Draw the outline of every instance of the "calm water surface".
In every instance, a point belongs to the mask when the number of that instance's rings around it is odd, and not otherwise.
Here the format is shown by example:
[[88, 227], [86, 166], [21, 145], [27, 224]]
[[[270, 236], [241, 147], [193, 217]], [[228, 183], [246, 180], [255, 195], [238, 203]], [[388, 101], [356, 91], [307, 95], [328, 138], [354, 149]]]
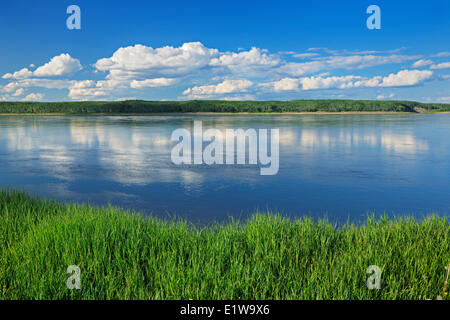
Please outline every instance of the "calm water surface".
[[[26, 190], [33, 194], [65, 200], [103, 205], [109, 204], [154, 214], [161, 217], [180, 216], [196, 223], [207, 223], [215, 220], [222, 221], [230, 217], [244, 217], [258, 209], [278, 211], [290, 216], [326, 217], [337, 222], [361, 220], [368, 212], [421, 216], [426, 213], [437, 212], [447, 217], [450, 210], [450, 115], [409, 115], [395, 114], [391, 115], [274, 115], [212, 116], [156, 116], [72, 117], [16, 116], [0, 117], [0, 187], [12, 187]], [[194, 119], [203, 121], [203, 128], [280, 128], [280, 170], [275, 176], [261, 176], [258, 166], [241, 166], [173, 165], [170, 158], [171, 149], [176, 143], [170, 141], [171, 132], [179, 127], [191, 128]]]

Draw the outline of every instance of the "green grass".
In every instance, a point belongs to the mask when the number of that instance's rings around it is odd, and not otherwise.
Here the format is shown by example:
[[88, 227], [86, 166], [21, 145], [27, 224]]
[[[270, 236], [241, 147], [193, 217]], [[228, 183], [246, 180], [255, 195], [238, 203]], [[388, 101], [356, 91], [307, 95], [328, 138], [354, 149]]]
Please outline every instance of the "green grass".
[[68, 102], [0, 102], [0, 113], [27, 113], [31, 114], [48, 113], [83, 114], [114, 114], [133, 113], [137, 114], [150, 113], [173, 113], [196, 112], [220, 112], [235, 113], [239, 112], [260, 113], [283, 112], [334, 112], [357, 111], [408, 112], [439, 112], [450, 111], [450, 104], [436, 103], [423, 103], [412, 101], [388, 101], [366, 100], [303, 100], [281, 101], [223, 101], [215, 100], [171, 101], [148, 101], [136, 100], [112, 102], [102, 101]]
[[[444, 294], [445, 268], [450, 262], [450, 242], [449, 221], [444, 217], [431, 216], [419, 221], [408, 219], [368, 218], [365, 224], [357, 226], [348, 224], [338, 228], [329, 222], [306, 219], [293, 221], [279, 216], [257, 214], [242, 223], [235, 222], [198, 229], [185, 222], [166, 221], [122, 211], [114, 208], [101, 208], [67, 204], [33, 198], [24, 193], [10, 190], [0, 190], [0, 299], [424, 299], [449, 298]], [[369, 265], [378, 265], [382, 270], [380, 290], [369, 290], [366, 286], [366, 270]], [[66, 289], [66, 270], [69, 265], [78, 265], [81, 270], [81, 290]]]

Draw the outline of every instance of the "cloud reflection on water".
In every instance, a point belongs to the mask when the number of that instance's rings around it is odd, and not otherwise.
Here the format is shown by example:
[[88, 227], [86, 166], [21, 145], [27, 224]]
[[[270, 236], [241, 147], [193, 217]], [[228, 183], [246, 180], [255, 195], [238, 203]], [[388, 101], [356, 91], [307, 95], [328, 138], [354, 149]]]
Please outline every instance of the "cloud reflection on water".
[[[48, 127], [38, 121], [19, 120], [10, 126], [2, 126], [1, 133], [8, 153], [21, 160], [21, 165], [26, 165], [26, 159], [32, 162], [27, 164], [36, 171], [36, 166], [43, 172], [67, 180], [77, 177], [108, 179], [124, 184], [143, 185], [155, 182], [175, 182], [187, 185], [202, 183], [212, 171], [193, 166], [174, 166], [170, 160], [170, 151], [173, 144], [170, 140], [171, 131], [177, 126], [169, 126], [159, 123], [147, 123], [143, 125], [115, 125], [114, 120], [93, 118], [71, 118], [69, 122], [64, 122], [59, 125]], [[375, 132], [359, 132], [351, 127], [344, 127], [333, 130], [321, 128], [304, 128], [284, 126], [280, 129], [281, 163], [283, 168], [283, 157], [298, 153], [312, 156], [329, 152], [343, 152], [353, 149], [360, 151], [362, 147], [381, 148], [385, 153], [402, 154], [428, 153], [429, 145], [426, 140], [416, 138], [412, 133], [393, 133], [386, 130]], [[239, 179], [251, 181], [259, 177], [252, 177], [251, 170], [238, 176]], [[229, 174], [233, 168], [226, 166], [219, 170], [215, 170], [214, 174]], [[95, 168], [95, 176], [92, 177], [92, 168]], [[228, 120], [226, 125], [233, 125]]]

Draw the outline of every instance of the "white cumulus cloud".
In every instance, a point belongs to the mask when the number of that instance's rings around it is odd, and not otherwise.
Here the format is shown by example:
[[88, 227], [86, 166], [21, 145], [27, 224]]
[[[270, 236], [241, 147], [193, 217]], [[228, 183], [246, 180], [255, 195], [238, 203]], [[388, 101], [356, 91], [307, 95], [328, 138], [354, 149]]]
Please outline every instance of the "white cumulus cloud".
[[206, 97], [210, 97], [215, 95], [219, 95], [240, 92], [244, 92], [253, 85], [253, 82], [245, 79], [241, 80], [225, 80], [220, 83], [215, 85], [195, 86], [196, 87], [186, 89], [183, 93], [183, 95], [188, 95], [192, 98]]
[[420, 59], [422, 60], [419, 60], [413, 63], [412, 66], [414, 68], [418, 68], [426, 66], [433, 64], [434, 63], [430, 60], [424, 59]]
[[432, 77], [433, 72], [428, 70], [402, 70], [397, 73], [393, 73], [388, 76], [383, 78], [381, 86], [385, 87], [406, 86], [411, 86], [416, 85]]
[[298, 63], [292, 62], [284, 64], [279, 68], [279, 72], [293, 76], [300, 76], [324, 70], [328, 71], [336, 69], [362, 69], [381, 65], [401, 63], [410, 60], [416, 59], [418, 57], [405, 55], [391, 55], [387, 56], [375, 55], [355, 55], [351, 56], [336, 56], [321, 58], [313, 61]]
[[79, 81], [74, 83], [70, 88], [69, 93], [69, 97], [73, 99], [86, 100], [102, 97], [106, 94], [99, 86], [95, 81], [91, 80], [85, 80]]
[[13, 73], [7, 73], [2, 76], [3, 79], [8, 79], [12, 78], [17, 79], [22, 79], [30, 77], [33, 75], [33, 72], [26, 68], [24, 68], [20, 70]]
[[271, 88], [274, 92], [293, 91], [297, 91], [299, 89], [300, 79], [287, 77], [280, 80], [261, 84], [262, 87], [267, 87]]
[[200, 68], [207, 65], [212, 57], [218, 55], [218, 50], [206, 48], [201, 42], [190, 42], [178, 47], [167, 46], [156, 49], [139, 44], [132, 46], [119, 48], [110, 58], [99, 59], [94, 66], [99, 70], [104, 71], [118, 70], [122, 72], [131, 71], [152, 71], [155, 73], [161, 73], [174, 74], [185, 73], [197, 68]]
[[431, 66], [430, 69], [446, 69], [450, 68], [450, 62], [446, 62], [442, 63], [434, 65]]
[[17, 97], [23, 94], [24, 93], [24, 89], [22, 88], [18, 88], [20, 89], [17, 89], [13, 95], [15, 97]]
[[34, 76], [40, 77], [59, 76], [71, 74], [76, 72], [82, 69], [82, 67], [78, 59], [74, 59], [68, 54], [61, 54], [61, 55], [53, 57], [50, 61], [42, 66], [38, 67], [33, 73]]
[[21, 100], [26, 101], [39, 101], [43, 99], [44, 95], [40, 93], [31, 93], [26, 96], [26, 97]]
[[280, 63], [280, 59], [273, 55], [270, 55], [266, 53], [261, 49], [254, 47], [250, 50], [237, 53], [233, 52], [220, 54], [220, 56], [211, 60], [210, 65], [217, 67], [225, 67], [231, 70], [236, 72], [249, 71], [254, 69], [272, 67], [277, 65]]
[[68, 54], [61, 54], [61, 55], [53, 57], [50, 61], [43, 65], [39, 67], [34, 71], [30, 71], [27, 67], [13, 73], [8, 73], [2, 76], [2, 78], [7, 79], [13, 78], [16, 79], [22, 79], [34, 77], [47, 77], [69, 75], [83, 69], [78, 59], [74, 59]]
[[393, 73], [384, 77], [380, 76], [376, 76], [369, 78], [354, 75], [342, 76], [317, 76], [294, 78], [284, 78], [278, 81], [262, 84], [263, 87], [268, 87], [275, 92], [290, 91], [295, 91], [300, 89], [305, 91], [309, 90], [328, 89], [335, 88], [339, 89], [358, 88], [385, 87], [392, 87], [413, 86], [419, 84], [428, 79], [433, 75], [433, 72], [428, 70], [403, 70], [397, 73]]
[[361, 77], [351, 75], [347, 76], [343, 76], [339, 77], [334, 76], [328, 77], [309, 77], [301, 78], [300, 81], [303, 90], [327, 89], [330, 88], [345, 88], [353, 83], [354, 79], [361, 79]]
[[177, 82], [179, 80], [175, 78], [155, 78], [153, 79], [147, 79], [139, 81], [140, 80], [134, 80], [130, 83], [130, 87], [138, 89], [142, 88], [151, 87], [162, 87], [169, 86]]

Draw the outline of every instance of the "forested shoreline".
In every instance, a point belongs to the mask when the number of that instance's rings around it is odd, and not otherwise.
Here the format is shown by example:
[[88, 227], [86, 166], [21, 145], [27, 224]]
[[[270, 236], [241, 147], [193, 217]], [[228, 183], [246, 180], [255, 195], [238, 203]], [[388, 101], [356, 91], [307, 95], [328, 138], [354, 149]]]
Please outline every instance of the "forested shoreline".
[[173, 101], [156, 101], [128, 100], [111, 102], [103, 101], [61, 102], [0, 102], [0, 114], [40, 114], [55, 113], [72, 114], [135, 113], [190, 113], [194, 112], [231, 113], [270, 113], [293, 112], [406, 112], [415, 113], [450, 112], [450, 104], [430, 103], [423, 103], [412, 101], [388, 101], [366, 100], [303, 100], [281, 101], [233, 101], [211, 100]]

